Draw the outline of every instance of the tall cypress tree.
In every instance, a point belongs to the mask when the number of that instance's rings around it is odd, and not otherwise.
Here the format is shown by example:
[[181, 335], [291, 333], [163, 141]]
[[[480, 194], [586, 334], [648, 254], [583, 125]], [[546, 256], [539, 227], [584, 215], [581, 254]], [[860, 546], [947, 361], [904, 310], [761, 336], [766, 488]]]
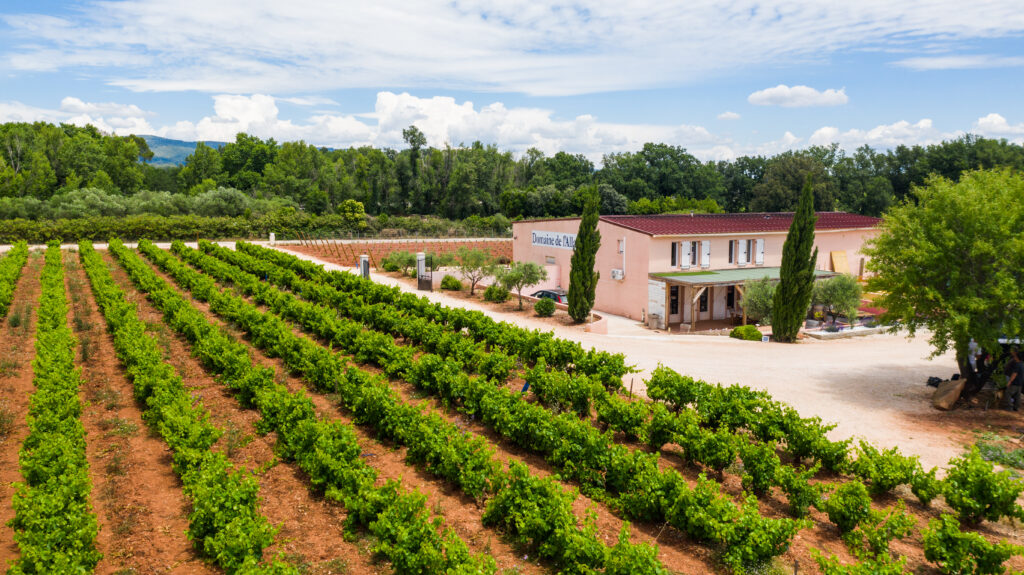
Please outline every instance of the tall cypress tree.
[[597, 229], [599, 217], [600, 200], [596, 188], [592, 186], [585, 193], [583, 211], [571, 260], [570, 279], [568, 294], [568, 314], [578, 323], [585, 322], [593, 307], [599, 274], [595, 269], [596, 254], [600, 246], [601, 237]]
[[814, 246], [816, 215], [813, 208], [814, 200], [811, 180], [809, 176], [806, 181], [792, 222], [784, 244], [779, 283], [775, 291], [772, 312], [772, 330], [774, 338], [779, 341], [794, 342], [811, 302], [814, 282], [814, 271], [819, 251]]

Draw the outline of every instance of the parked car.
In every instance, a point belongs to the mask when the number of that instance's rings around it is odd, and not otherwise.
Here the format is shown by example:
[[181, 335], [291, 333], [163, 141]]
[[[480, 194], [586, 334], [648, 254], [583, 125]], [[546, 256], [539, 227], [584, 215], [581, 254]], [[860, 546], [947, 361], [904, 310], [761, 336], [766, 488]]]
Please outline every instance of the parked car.
[[568, 303], [567, 293], [565, 290], [557, 289], [549, 289], [547, 290], [540, 290], [531, 294], [531, 297], [550, 299], [557, 303], [564, 304]]

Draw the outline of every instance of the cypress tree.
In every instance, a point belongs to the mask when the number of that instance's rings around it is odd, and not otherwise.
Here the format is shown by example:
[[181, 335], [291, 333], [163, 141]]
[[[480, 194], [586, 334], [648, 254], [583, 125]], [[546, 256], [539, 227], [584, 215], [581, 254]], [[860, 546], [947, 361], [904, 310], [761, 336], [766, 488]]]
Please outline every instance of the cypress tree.
[[592, 187], [585, 193], [583, 211], [571, 259], [570, 280], [568, 292], [568, 312], [571, 318], [578, 323], [585, 321], [593, 308], [599, 273], [595, 269], [596, 254], [600, 246], [600, 234], [597, 229], [600, 203], [596, 188]]
[[806, 181], [786, 239], [784, 244], [779, 283], [775, 291], [772, 310], [772, 332], [776, 341], [793, 342], [806, 315], [812, 299], [814, 280], [814, 272], [819, 250], [814, 247], [815, 225], [817, 218], [813, 205], [814, 201], [811, 180], [809, 176]]

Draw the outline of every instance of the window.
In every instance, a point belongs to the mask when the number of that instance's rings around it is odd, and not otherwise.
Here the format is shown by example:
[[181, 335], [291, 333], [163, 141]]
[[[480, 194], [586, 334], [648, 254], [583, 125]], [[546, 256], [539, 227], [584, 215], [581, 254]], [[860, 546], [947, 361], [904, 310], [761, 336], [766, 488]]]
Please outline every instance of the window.
[[[749, 254], [754, 254], [754, 240], [750, 239], [746, 240], [745, 239], [746, 245], [746, 253]], [[747, 261], [749, 262], [751, 258], [748, 255]]]
[[726, 297], [726, 307], [730, 309], [735, 308], [735, 286], [727, 286]]
[[730, 240], [728, 243], [728, 263], [734, 263], [734, 241]]
[[708, 312], [708, 301], [710, 288], [705, 288], [701, 294], [699, 300], [699, 312]]
[[699, 254], [698, 256], [700, 242], [696, 241], [689, 242], [690, 246], [689, 253], [691, 266], [697, 266], [698, 262]]
[[673, 268], [677, 266], [677, 259], [678, 245], [676, 242], [672, 242], [671, 247], [670, 264]]
[[669, 315], [679, 315], [679, 286], [674, 285], [670, 287], [670, 298]]

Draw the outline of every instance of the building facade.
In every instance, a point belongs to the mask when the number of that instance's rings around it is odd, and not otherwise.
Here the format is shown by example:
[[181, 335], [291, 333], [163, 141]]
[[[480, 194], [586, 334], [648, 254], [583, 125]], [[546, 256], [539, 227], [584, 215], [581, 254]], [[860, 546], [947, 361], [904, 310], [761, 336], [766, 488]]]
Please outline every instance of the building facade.
[[[676, 326], [699, 330], [698, 322], [741, 318], [742, 285], [748, 280], [766, 277], [777, 279], [785, 239], [793, 217], [793, 213], [747, 213], [731, 214], [648, 215], [644, 216], [614, 215], [600, 217], [598, 225], [602, 243], [596, 257], [596, 268], [600, 275], [595, 298], [595, 310], [644, 321], [656, 328]], [[580, 218], [519, 221], [513, 224], [513, 260], [537, 262], [547, 268], [549, 278], [542, 287], [568, 288], [571, 256]], [[861, 252], [864, 242], [876, 234], [879, 218], [839, 212], [819, 212], [814, 241], [818, 249], [818, 276], [846, 273], [863, 276], [867, 257]]]

